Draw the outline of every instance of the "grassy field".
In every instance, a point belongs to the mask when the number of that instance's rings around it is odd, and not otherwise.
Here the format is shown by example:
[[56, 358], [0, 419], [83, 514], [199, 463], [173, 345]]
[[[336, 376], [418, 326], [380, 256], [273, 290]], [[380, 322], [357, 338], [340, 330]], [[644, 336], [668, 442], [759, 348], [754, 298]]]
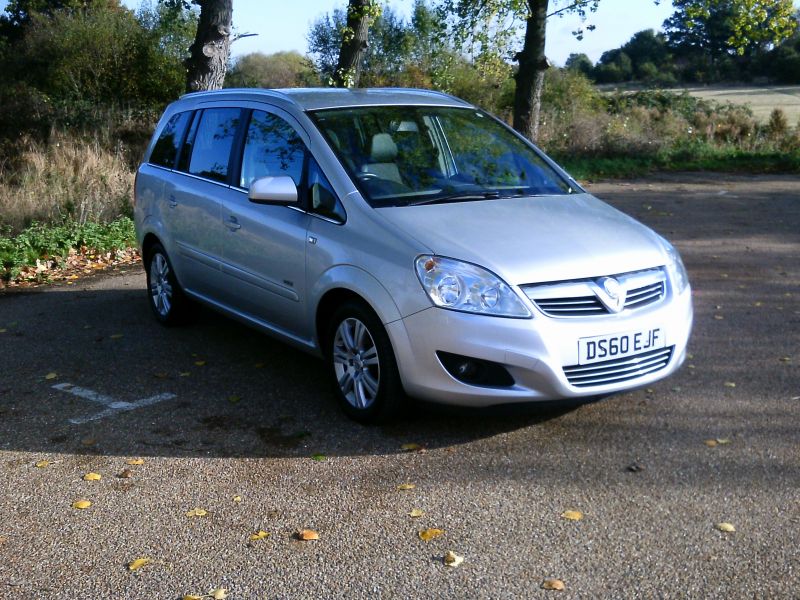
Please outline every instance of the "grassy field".
[[[706, 86], [706, 87], [683, 88], [692, 95], [707, 100], [713, 100], [719, 102], [749, 105], [757, 119], [761, 122], [767, 122], [773, 109], [780, 108], [785, 112], [791, 125], [797, 125], [800, 120], [800, 86], [765, 86], [761, 87], [751, 86]], [[675, 89], [671, 91], [680, 92], [684, 89]]]

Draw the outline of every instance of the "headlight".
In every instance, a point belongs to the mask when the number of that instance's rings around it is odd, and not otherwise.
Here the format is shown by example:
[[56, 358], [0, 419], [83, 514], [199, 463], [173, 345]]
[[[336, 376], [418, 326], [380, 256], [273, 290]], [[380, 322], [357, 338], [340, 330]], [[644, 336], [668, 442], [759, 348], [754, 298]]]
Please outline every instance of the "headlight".
[[490, 272], [476, 265], [442, 257], [423, 255], [415, 260], [416, 272], [423, 287], [432, 301], [437, 306], [454, 310], [490, 315], [521, 318], [529, 318], [533, 316], [517, 295], [506, 283]]
[[682, 294], [689, 284], [687, 272], [680, 256], [677, 250], [669, 243], [665, 241], [665, 248], [670, 260], [667, 266], [668, 272], [676, 294]]

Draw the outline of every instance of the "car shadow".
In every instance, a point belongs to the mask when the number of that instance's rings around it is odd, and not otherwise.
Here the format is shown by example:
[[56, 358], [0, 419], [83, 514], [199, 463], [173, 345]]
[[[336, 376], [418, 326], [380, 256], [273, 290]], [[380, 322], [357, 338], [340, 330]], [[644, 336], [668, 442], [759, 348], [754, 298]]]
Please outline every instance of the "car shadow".
[[[346, 456], [399, 453], [407, 443], [420, 450], [457, 445], [543, 423], [575, 409], [575, 405], [529, 405], [476, 410], [438, 406], [410, 401], [406, 415], [389, 425], [365, 426], [349, 420], [336, 405], [322, 361], [200, 306], [189, 325], [167, 328], [156, 323], [148, 309], [141, 277], [110, 278], [110, 289], [59, 287], [33, 293], [4, 295], [0, 300], [3, 353], [0, 357], [0, 447], [5, 450], [55, 454], [65, 453], [134, 456], [272, 457], [321, 455]], [[110, 414], [91, 421], [102, 412]], [[112, 405], [124, 410], [107, 410]]]

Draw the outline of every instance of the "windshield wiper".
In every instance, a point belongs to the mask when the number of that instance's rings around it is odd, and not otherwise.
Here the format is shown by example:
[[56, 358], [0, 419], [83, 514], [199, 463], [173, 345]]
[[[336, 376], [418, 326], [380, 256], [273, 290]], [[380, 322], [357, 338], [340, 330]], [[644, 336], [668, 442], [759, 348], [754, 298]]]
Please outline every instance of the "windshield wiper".
[[434, 204], [465, 201], [477, 200], [496, 199], [501, 197], [499, 191], [476, 191], [472, 190], [452, 194], [414, 202], [408, 204], [408, 206], [416, 206], [430, 204]]

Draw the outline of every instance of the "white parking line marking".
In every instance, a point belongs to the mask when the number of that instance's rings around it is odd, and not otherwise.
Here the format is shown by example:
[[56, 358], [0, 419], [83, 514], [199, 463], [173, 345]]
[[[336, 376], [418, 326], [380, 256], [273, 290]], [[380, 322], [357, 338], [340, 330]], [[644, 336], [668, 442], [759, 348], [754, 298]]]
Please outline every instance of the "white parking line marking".
[[101, 394], [92, 390], [75, 386], [69, 383], [61, 383], [51, 386], [55, 389], [66, 392], [86, 400], [105, 406], [106, 408], [99, 412], [83, 417], [69, 419], [69, 422], [75, 424], [81, 424], [102, 419], [123, 412], [131, 411], [135, 409], [153, 405], [177, 397], [176, 394], [168, 393], [163, 393], [133, 402], [122, 401], [118, 401], [113, 398]]

